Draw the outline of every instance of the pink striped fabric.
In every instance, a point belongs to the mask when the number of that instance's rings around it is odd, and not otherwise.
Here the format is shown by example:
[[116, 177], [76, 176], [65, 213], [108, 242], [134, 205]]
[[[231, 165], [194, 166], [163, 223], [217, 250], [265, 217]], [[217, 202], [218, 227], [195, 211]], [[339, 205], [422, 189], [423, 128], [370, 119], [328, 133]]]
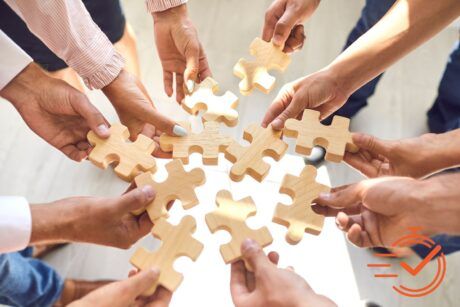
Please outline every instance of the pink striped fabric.
[[170, 8], [178, 6], [183, 4], [187, 2], [187, 0], [146, 0], [146, 2], [147, 8], [150, 13], [164, 11]]

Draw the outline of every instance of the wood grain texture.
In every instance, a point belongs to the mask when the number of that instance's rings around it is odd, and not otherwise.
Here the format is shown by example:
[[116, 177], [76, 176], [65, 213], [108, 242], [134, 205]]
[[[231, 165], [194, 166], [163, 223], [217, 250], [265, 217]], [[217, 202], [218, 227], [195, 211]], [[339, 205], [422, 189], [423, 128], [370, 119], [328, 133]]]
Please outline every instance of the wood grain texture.
[[173, 292], [176, 290], [183, 280], [183, 275], [175, 271], [173, 267], [175, 260], [180, 257], [186, 256], [195, 261], [201, 253], [203, 249], [203, 244], [191, 236], [196, 231], [196, 223], [194, 218], [190, 216], [185, 216], [178, 225], [174, 226], [169, 223], [164, 219], [160, 219], [156, 221], [152, 231], [154, 237], [162, 241], [161, 245], [157, 251], [149, 252], [143, 248], [139, 248], [130, 259], [132, 265], [141, 270], [145, 270], [157, 267], [160, 271], [159, 279], [144, 295], [152, 295], [160, 285]]
[[285, 122], [284, 135], [288, 137], [292, 137], [297, 138], [296, 147], [296, 152], [305, 155], [309, 155], [314, 146], [322, 146], [326, 151], [325, 160], [333, 162], [342, 162], [345, 151], [354, 152], [358, 152], [358, 147], [353, 143], [351, 134], [349, 130], [349, 119], [341, 116], [334, 116], [331, 126], [324, 125], [319, 121], [320, 115], [318, 111], [306, 109], [303, 113], [301, 121], [294, 119], [289, 119]]
[[219, 91], [218, 83], [210, 77], [208, 77], [199, 84], [197, 84], [192, 94], [190, 95], [186, 95], [182, 103], [182, 107], [188, 112], [193, 115], [195, 115], [200, 111], [204, 111], [202, 118], [203, 121], [215, 121], [224, 123], [228, 126], [232, 127], [237, 125], [238, 121], [238, 113], [236, 110], [239, 101], [238, 97], [228, 90], [221, 96], [216, 95]]
[[266, 42], [259, 38], [257, 38], [250, 44], [250, 54], [254, 56], [255, 60], [249, 61], [243, 58], [239, 60], [233, 69], [235, 75], [242, 79], [239, 84], [240, 93], [244, 95], [249, 95], [255, 87], [264, 93], [268, 94], [273, 89], [275, 82], [275, 78], [267, 72], [273, 69], [284, 71], [290, 63], [291, 59], [289, 55], [283, 52], [281, 48], [276, 46], [271, 42]]
[[299, 177], [288, 174], [284, 177], [280, 189], [280, 193], [286, 194], [290, 196], [292, 200], [292, 205], [286, 205], [279, 203], [276, 208], [273, 218], [273, 222], [286, 226], [288, 230], [286, 237], [287, 242], [291, 244], [296, 244], [301, 241], [305, 232], [312, 234], [317, 235], [321, 232], [324, 222], [324, 216], [318, 214], [313, 211], [311, 207], [312, 201], [316, 198], [323, 192], [329, 192], [330, 188], [316, 182], [316, 178], [317, 172], [314, 166], [309, 165], [304, 167]]
[[236, 142], [234, 142], [225, 150], [225, 157], [230, 161], [234, 163], [229, 174], [230, 178], [234, 181], [241, 181], [244, 177], [246, 173], [255, 179], [260, 182], [265, 178], [269, 171], [270, 167], [262, 158], [268, 156], [278, 161], [285, 153], [288, 146], [285, 142], [281, 140], [281, 131], [276, 131], [271, 128], [272, 127], [264, 128], [257, 124], [251, 124], [245, 129], [243, 138], [252, 144], [248, 146], [242, 146]]
[[220, 133], [219, 123], [215, 122], [205, 122], [203, 131], [197, 134], [191, 133], [190, 124], [188, 123], [181, 123], [181, 126], [186, 128], [189, 133], [187, 136], [182, 137], [170, 136], [164, 133], [160, 138], [160, 146], [163, 151], [168, 152], [173, 152], [173, 159], [180, 159], [185, 164], [189, 164], [189, 155], [193, 153], [198, 153], [202, 154], [203, 163], [206, 165], [217, 165], [219, 153], [223, 152], [230, 145], [233, 140], [231, 137], [225, 136]]
[[[147, 206], [146, 210], [152, 222], [154, 222], [158, 219], [164, 217], [168, 217], [167, 204], [175, 200], [180, 200], [184, 209], [190, 209], [199, 203], [199, 201], [194, 190], [198, 186], [205, 184], [205, 175], [202, 169], [196, 168], [188, 172], [185, 171], [180, 160], [173, 160], [166, 165], [165, 167], [168, 173], [168, 178], [164, 181], [159, 183], [154, 180], [151, 173], [147, 172], [140, 175], [135, 178], [136, 187], [141, 187], [149, 185], [156, 191], [155, 199]], [[136, 212], [137, 215], [142, 212]]]
[[213, 233], [219, 230], [224, 230], [229, 232], [232, 237], [231, 241], [227, 244], [221, 245], [220, 250], [222, 256], [226, 264], [234, 262], [241, 259], [241, 245], [244, 240], [248, 238], [255, 240], [263, 247], [271, 244], [273, 239], [267, 227], [263, 227], [256, 230], [249, 228], [246, 224], [245, 220], [249, 217], [255, 215], [257, 210], [253, 200], [249, 197], [236, 201], [233, 198], [230, 192], [226, 190], [222, 190], [217, 193], [216, 202], [218, 209], [210, 213], [206, 214], [205, 219], [209, 229]]
[[110, 137], [106, 139], [101, 139], [91, 130], [87, 136], [89, 142], [94, 147], [89, 155], [89, 160], [99, 167], [105, 169], [112, 163], [117, 163], [114, 170], [117, 175], [124, 180], [129, 182], [141, 172], [149, 171], [153, 173], [156, 171], [156, 165], [155, 158], [151, 155], [156, 146], [153, 140], [143, 135], [138, 135], [136, 142], [129, 142], [129, 131], [126, 127], [118, 123], [110, 125]]

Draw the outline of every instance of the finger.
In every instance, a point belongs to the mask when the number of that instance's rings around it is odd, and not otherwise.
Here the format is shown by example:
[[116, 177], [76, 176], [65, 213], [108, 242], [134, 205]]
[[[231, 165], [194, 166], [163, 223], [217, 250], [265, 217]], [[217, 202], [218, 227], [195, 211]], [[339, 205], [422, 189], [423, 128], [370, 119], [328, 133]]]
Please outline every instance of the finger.
[[155, 282], [158, 278], [160, 273], [158, 269], [152, 269], [148, 270], [142, 271], [126, 280], [120, 282], [120, 285], [123, 290], [123, 295], [128, 295], [133, 300], [149, 289]]
[[138, 216], [138, 223], [139, 231], [141, 236], [144, 236], [151, 232], [153, 225], [153, 224], [147, 212], [145, 212]]
[[246, 280], [246, 269], [243, 261], [238, 261], [236, 262], [231, 264], [231, 272], [230, 287], [232, 298], [244, 296], [249, 294], [249, 291], [247, 287]]
[[320, 193], [319, 197], [316, 199], [316, 203], [323, 206], [327, 206], [335, 208], [348, 208], [353, 207], [361, 203], [364, 187], [361, 183], [357, 183], [350, 186], [342, 190], [339, 190], [335, 192], [325, 193]]
[[280, 255], [276, 252], [273, 251], [269, 253], [268, 256], [269, 259], [273, 264], [278, 265], [280, 256], [278, 256]]
[[135, 211], [143, 209], [155, 198], [155, 192], [151, 186], [147, 185], [141, 188], [137, 188], [123, 195], [117, 199], [117, 208], [123, 212], [122, 213]]
[[356, 215], [349, 215], [343, 212], [339, 212], [337, 215], [336, 220], [336, 224], [339, 229], [346, 232], [355, 224], [357, 224], [363, 227], [363, 222], [362, 217], [360, 214]]
[[163, 115], [157, 110], [145, 104], [141, 105], [142, 110], [140, 110], [139, 115], [141, 120], [146, 122], [154, 126], [158, 129], [170, 135], [177, 136], [183, 136], [187, 135], [187, 130], [182, 127], [174, 121]]
[[354, 153], [346, 152], [344, 156], [344, 162], [348, 164], [348, 165], [357, 170], [363, 174], [367, 177], [376, 177], [377, 173], [377, 169], [374, 167], [372, 163], [371, 163], [364, 157], [362, 152]]
[[278, 7], [274, 2], [274, 4], [270, 6], [270, 8], [266, 11], [265, 16], [265, 20], [263, 29], [262, 34], [262, 39], [267, 42], [271, 41], [273, 36], [276, 24], [279, 18], [278, 19], [276, 12], [278, 11]]
[[273, 38], [273, 42], [276, 46], [283, 47], [283, 50], [286, 42], [297, 21], [294, 10], [290, 9], [286, 10], [282, 17], [278, 20], [275, 26]]
[[347, 233], [347, 239], [353, 244], [357, 246], [362, 248], [369, 247], [373, 246], [373, 245], [367, 232], [362, 230], [362, 227], [358, 224], [354, 224], [349, 230]]
[[334, 208], [317, 205], [312, 205], [311, 207], [314, 212], [318, 214], [322, 215], [326, 217], [336, 217], [339, 212], [343, 212], [350, 215], [359, 214], [361, 209], [360, 205], [353, 207], [341, 209]]
[[128, 277], [132, 277], [139, 273], [140, 271], [137, 269], [131, 269], [128, 274]]
[[200, 59], [200, 46], [199, 42], [195, 41], [190, 41], [184, 54], [186, 61], [186, 68], [184, 72], [184, 79], [186, 87], [188, 93], [193, 93], [195, 86], [195, 84], [198, 80], [199, 69]]
[[170, 97], [173, 95], [173, 73], [165, 70], [163, 70], [164, 88], [165, 92], [169, 98]]
[[364, 149], [370, 151], [373, 155], [379, 154], [385, 156], [390, 152], [389, 145], [387, 141], [381, 140], [377, 138], [374, 136], [361, 133], [353, 133], [352, 135], [353, 143], [361, 149]]
[[79, 93], [71, 98], [71, 104], [75, 111], [83, 117], [86, 121], [91, 130], [98, 136], [102, 138], [109, 138], [110, 134], [107, 121], [102, 114], [88, 99], [85, 94]]
[[294, 96], [291, 102], [283, 112], [273, 121], [272, 125], [275, 130], [281, 130], [284, 126], [286, 120], [291, 118], [295, 118], [304, 110], [304, 106], [301, 100], [295, 96]]
[[199, 80], [200, 82], [207, 78], [212, 76], [212, 73], [208, 62], [207, 57], [204, 52], [204, 51], [201, 52], [200, 63]]
[[267, 267], [271, 265], [270, 261], [261, 248], [258, 243], [251, 239], [246, 239], [242, 244], [241, 249], [242, 255], [244, 259], [255, 272], [260, 271], [262, 272]]
[[296, 25], [290, 35], [285, 44], [284, 50], [282, 51], [289, 53], [302, 48], [304, 44], [305, 38], [303, 27], [303, 25]]
[[82, 160], [86, 159], [88, 155], [86, 151], [79, 150], [75, 145], [71, 144], [65, 146], [60, 149], [62, 153], [63, 153], [72, 160], [77, 162], [81, 162]]
[[277, 118], [286, 108], [291, 102], [292, 98], [294, 95], [294, 87], [290, 83], [283, 86], [283, 87], [277, 95], [277, 96], [268, 109], [266, 113], [262, 122], [262, 126], [265, 128]]
[[169, 306], [169, 304], [172, 298], [172, 292], [168, 290], [161, 286], [159, 287], [158, 287], [154, 296], [154, 300], [152, 300], [152, 304], [148, 305], [149, 306], [155, 307], [164, 306]]

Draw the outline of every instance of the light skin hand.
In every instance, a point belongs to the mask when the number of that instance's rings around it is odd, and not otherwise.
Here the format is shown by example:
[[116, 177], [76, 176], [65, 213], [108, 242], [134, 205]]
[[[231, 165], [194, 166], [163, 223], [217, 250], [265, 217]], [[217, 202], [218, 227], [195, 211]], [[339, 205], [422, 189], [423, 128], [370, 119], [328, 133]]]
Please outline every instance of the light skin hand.
[[161, 287], [151, 296], [147, 297], [142, 296], [142, 293], [148, 290], [159, 277], [159, 271], [155, 269], [152, 270], [142, 271], [125, 280], [112, 283], [98, 289], [92, 292], [81, 299], [72, 303], [68, 306], [75, 307], [95, 306], [106, 307], [144, 306], [155, 307], [168, 307], [172, 294], [168, 291]]
[[132, 214], [131, 212], [142, 210], [154, 199], [155, 193], [149, 185], [140, 189], [135, 189], [119, 197], [113, 198], [83, 197], [77, 197], [60, 200], [52, 203], [31, 206], [32, 218], [32, 227], [31, 244], [57, 242], [84, 242], [116, 247], [125, 249], [130, 247], [141, 238], [148, 234], [153, 226], [146, 212], [138, 216]]
[[233, 303], [238, 307], [253, 307], [262, 306], [266, 307], [279, 306], [336, 306], [332, 301], [323, 296], [316, 294], [306, 282], [291, 269], [281, 269], [276, 266], [278, 259], [278, 255], [273, 253], [267, 257], [257, 243], [249, 239], [244, 241], [241, 248], [244, 260], [253, 268], [254, 273], [248, 272], [243, 261], [239, 261], [233, 264], [231, 268], [231, 280], [230, 284]]
[[206, 55], [198, 38], [198, 34], [193, 24], [188, 16], [186, 4], [184, 4], [164, 11], [153, 13], [155, 41], [163, 69], [164, 86], [165, 92], [170, 98], [173, 94], [173, 81], [175, 77], [176, 100], [180, 104], [184, 97], [184, 82], [187, 92], [192, 92], [195, 86], [195, 82], [200, 82], [211, 75]]
[[262, 126], [266, 127], [271, 124], [274, 129], [281, 130], [284, 126], [285, 121], [290, 118], [299, 118], [305, 109], [313, 109], [319, 111], [321, 114], [320, 120], [324, 119], [341, 107], [345, 103], [349, 96], [339, 88], [337, 83], [334, 78], [328, 70], [323, 70], [297, 80], [287, 84], [282, 88], [273, 102], [267, 111], [262, 122]]
[[47, 76], [38, 65], [31, 63], [1, 91], [0, 95], [12, 103], [31, 130], [51, 145], [62, 152], [72, 160], [81, 161], [87, 157], [91, 148], [86, 137], [88, 132], [92, 130], [103, 139], [109, 137], [108, 123], [100, 112], [93, 106], [85, 95], [63, 81]]
[[347, 152], [344, 157], [344, 161], [367, 177], [371, 178], [383, 176], [406, 176], [416, 178], [422, 178], [447, 168], [454, 167], [460, 164], [460, 144], [459, 139], [460, 129], [442, 134], [426, 134], [419, 137], [392, 141], [382, 140], [370, 135], [362, 134], [353, 134], [353, 142], [361, 149], [356, 153], [351, 153]]
[[302, 48], [305, 40], [304, 27], [302, 23], [306, 21], [313, 13], [319, 5], [320, 0], [275, 0], [267, 10], [265, 14], [265, 21], [262, 35], [262, 39], [266, 41], [271, 41], [277, 46], [282, 47], [284, 52], [292, 52]]

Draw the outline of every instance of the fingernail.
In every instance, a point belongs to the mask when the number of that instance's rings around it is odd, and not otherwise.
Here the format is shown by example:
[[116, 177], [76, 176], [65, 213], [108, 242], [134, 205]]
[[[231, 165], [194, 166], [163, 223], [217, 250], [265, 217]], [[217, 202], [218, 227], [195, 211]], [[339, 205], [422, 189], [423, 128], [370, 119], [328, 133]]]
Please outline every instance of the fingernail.
[[319, 194], [319, 198], [323, 200], [328, 201], [332, 199], [332, 194], [327, 192], [323, 192]]
[[109, 132], [109, 130], [107, 126], [108, 125], [102, 124], [98, 126], [97, 129], [100, 134], [108, 134]]
[[186, 86], [189, 93], [193, 93], [193, 92], [195, 88], [195, 81], [189, 79], [188, 81], [187, 79]]
[[153, 268], [149, 269], [155, 274], [158, 275], [160, 272], [161, 271], [157, 268]]
[[148, 198], [152, 198], [155, 194], [154, 190], [153, 189], [150, 185], [147, 185], [141, 188], [142, 191]]
[[250, 239], [245, 239], [242, 244], [242, 251], [243, 253], [251, 251], [257, 249], [257, 244], [254, 240]]
[[182, 136], [187, 136], [188, 134], [187, 130], [181, 126], [180, 126], [176, 124], [173, 129], [173, 131], [174, 135], [184, 137]]
[[278, 129], [282, 127], [283, 123], [281, 120], [282, 119], [277, 119], [279, 118], [275, 119], [272, 123], [272, 127], [275, 127], [273, 128]]
[[273, 38], [273, 44], [279, 47], [282, 45], [282, 36], [278, 35], [275, 35]]

